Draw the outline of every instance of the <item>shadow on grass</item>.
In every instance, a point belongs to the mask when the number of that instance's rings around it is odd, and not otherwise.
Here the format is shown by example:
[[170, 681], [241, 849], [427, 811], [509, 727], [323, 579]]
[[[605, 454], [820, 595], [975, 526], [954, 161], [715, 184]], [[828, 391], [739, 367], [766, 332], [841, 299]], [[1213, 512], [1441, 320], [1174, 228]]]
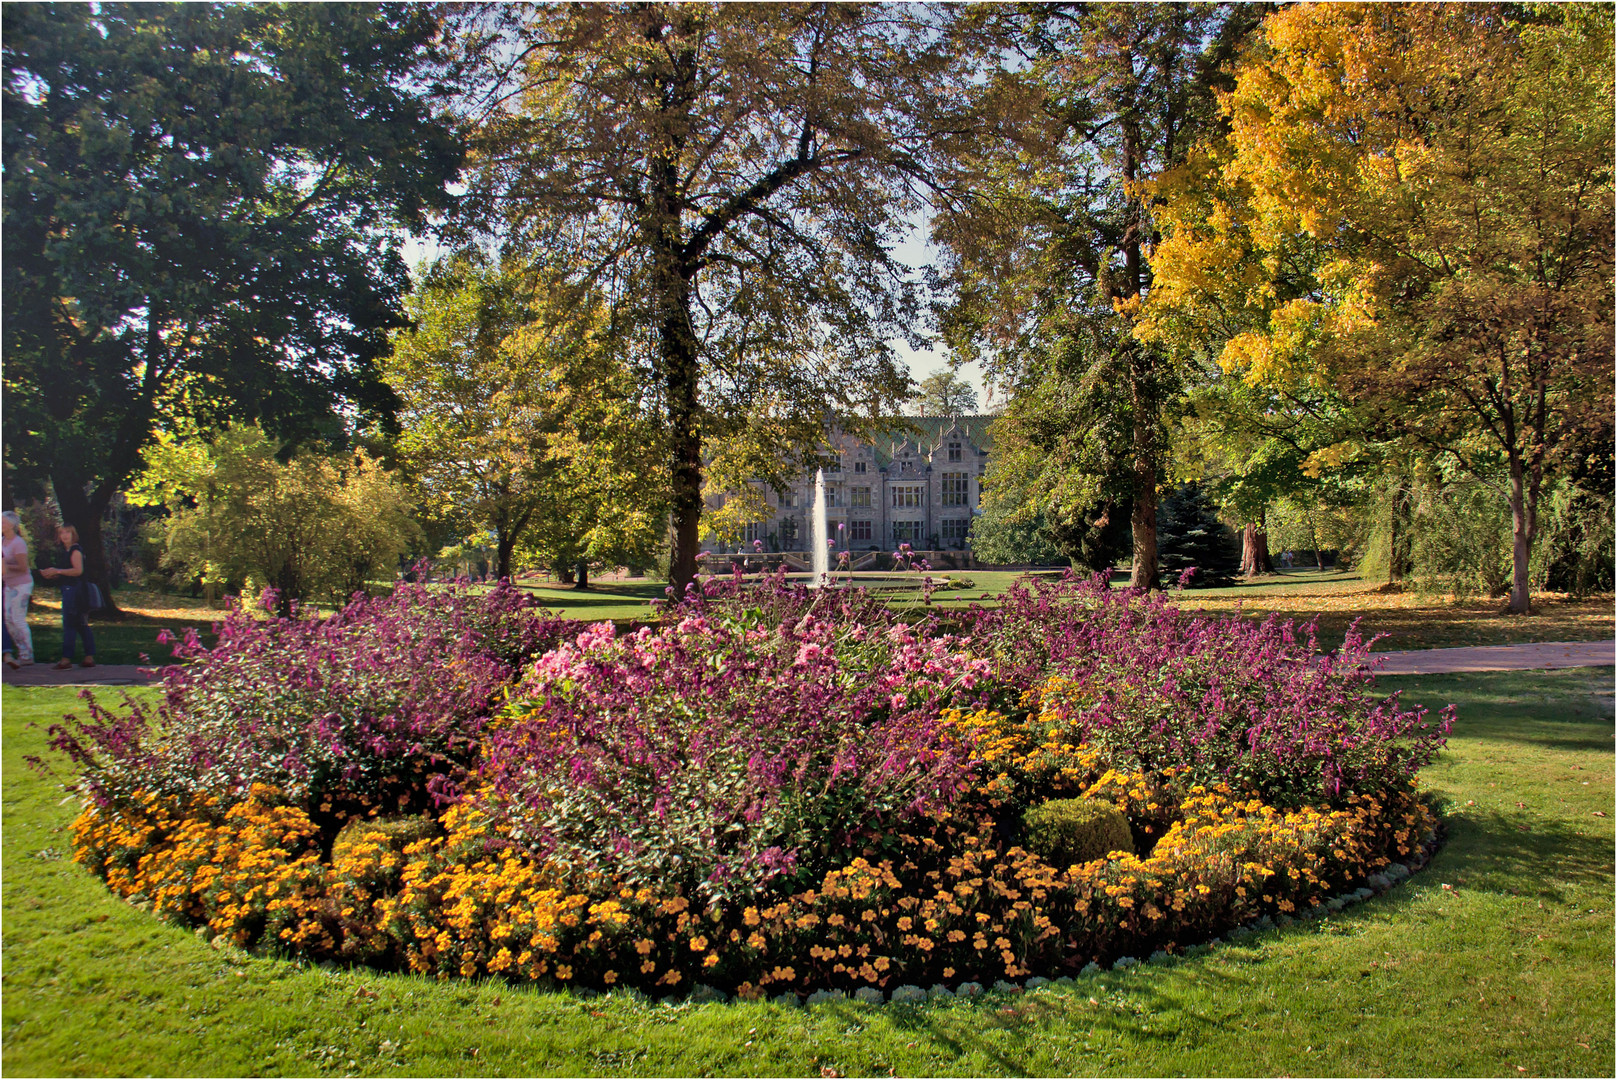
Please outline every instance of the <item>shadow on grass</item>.
[[[1612, 875], [1612, 844], [1609, 838], [1582, 833], [1563, 821], [1548, 821], [1529, 813], [1504, 813], [1472, 807], [1447, 819], [1449, 834], [1444, 850], [1445, 872], [1465, 881], [1465, 889], [1507, 895], [1524, 895], [1567, 903], [1566, 889], [1609, 886]], [[1395, 890], [1386, 898], [1400, 905], [1408, 901]]]
[[1453, 739], [1515, 743], [1547, 751], [1612, 753], [1614, 707], [1611, 667], [1595, 667], [1540, 671], [1490, 672], [1427, 676], [1382, 676], [1377, 679], [1377, 693], [1401, 692], [1404, 707], [1420, 703], [1435, 711], [1452, 702], [1459, 708]]

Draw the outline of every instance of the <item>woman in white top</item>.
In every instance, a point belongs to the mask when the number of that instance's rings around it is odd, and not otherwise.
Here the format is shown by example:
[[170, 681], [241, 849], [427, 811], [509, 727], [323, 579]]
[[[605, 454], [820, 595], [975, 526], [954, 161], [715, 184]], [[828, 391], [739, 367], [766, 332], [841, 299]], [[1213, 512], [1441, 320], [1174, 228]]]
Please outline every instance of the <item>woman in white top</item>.
[[0, 517], [0, 531], [3, 535], [3, 543], [0, 547], [0, 557], [3, 561], [3, 619], [5, 629], [17, 651], [16, 657], [6, 654], [4, 664], [14, 669], [34, 663], [32, 640], [26, 617], [33, 584], [28, 558], [28, 545], [20, 531], [20, 517], [13, 511], [5, 511]]

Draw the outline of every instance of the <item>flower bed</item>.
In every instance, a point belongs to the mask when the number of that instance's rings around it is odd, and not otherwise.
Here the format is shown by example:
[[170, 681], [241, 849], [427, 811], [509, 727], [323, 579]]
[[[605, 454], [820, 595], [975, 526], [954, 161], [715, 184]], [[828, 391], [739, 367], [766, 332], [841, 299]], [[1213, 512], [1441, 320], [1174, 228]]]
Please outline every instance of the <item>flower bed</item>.
[[[1323, 658], [1288, 626], [1187, 617], [1161, 601], [1070, 580], [1010, 594], [999, 610], [975, 612], [953, 633], [906, 624], [862, 595], [791, 590], [779, 582], [714, 584], [666, 613], [662, 626], [615, 638], [609, 625], [573, 629], [528, 664], [501, 700], [454, 722], [475, 748], [433, 758], [401, 815], [358, 797], [344, 772], [245, 775], [217, 791], [206, 786], [194, 755], [155, 754], [181, 782], [128, 786], [123, 762], [147, 760], [186, 726], [185, 699], [172, 695], [161, 736], [138, 715], [90, 755], [85, 732], [61, 738], [78, 756], [91, 800], [76, 826], [77, 856], [116, 891], [244, 945], [436, 974], [680, 991], [701, 983], [752, 995], [1061, 974], [1101, 959], [1183, 948], [1249, 919], [1304, 910], [1414, 850], [1435, 822], [1415, 793], [1415, 771], [1439, 749], [1448, 725], [1370, 694], [1363, 641]], [[1077, 861], [1061, 846], [1108, 818], [1115, 850]], [[223, 638], [209, 661], [230, 666], [230, 639]], [[1040, 831], [1073, 808], [1065, 833]]]

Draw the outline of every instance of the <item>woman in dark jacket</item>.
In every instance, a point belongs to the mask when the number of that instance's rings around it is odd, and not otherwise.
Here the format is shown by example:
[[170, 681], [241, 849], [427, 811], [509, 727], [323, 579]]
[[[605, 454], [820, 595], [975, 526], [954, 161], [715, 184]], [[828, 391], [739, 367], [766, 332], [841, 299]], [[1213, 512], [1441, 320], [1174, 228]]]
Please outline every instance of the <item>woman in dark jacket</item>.
[[73, 667], [73, 657], [77, 650], [76, 635], [83, 635], [86, 654], [81, 665], [86, 668], [95, 667], [95, 638], [88, 624], [87, 584], [83, 579], [85, 563], [76, 528], [63, 524], [56, 530], [60, 546], [56, 566], [42, 569], [41, 573], [44, 578], [58, 582], [62, 589], [63, 642], [61, 659], [54, 665], [56, 669], [67, 669]]

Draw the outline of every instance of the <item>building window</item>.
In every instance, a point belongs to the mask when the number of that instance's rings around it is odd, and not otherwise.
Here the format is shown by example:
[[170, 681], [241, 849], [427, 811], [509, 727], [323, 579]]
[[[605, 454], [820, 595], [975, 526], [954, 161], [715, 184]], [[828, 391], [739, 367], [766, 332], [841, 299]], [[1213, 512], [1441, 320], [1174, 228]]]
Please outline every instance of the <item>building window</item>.
[[864, 474], [867, 470], [867, 463], [863, 461], [856, 461], [854, 464], [854, 472], [857, 474]]
[[891, 505], [896, 508], [917, 507], [924, 505], [924, 486], [917, 484], [894, 485], [890, 490], [892, 499]]
[[833, 507], [838, 505], [838, 491], [834, 488], [827, 487], [825, 490], [825, 505], [828, 507]]
[[961, 443], [957, 442], [952, 442], [948, 444], [948, 462], [960, 462], [962, 459], [962, 452]]
[[942, 474], [942, 505], [947, 506], [968, 506], [969, 490], [969, 481], [965, 472], [947, 472]]
[[840, 455], [828, 463], [825, 468], [825, 472], [830, 473], [840, 473], [842, 470], [842, 460]]
[[850, 541], [870, 541], [872, 537], [872, 523], [868, 520], [855, 520], [850, 523]]
[[850, 505], [854, 507], [870, 507], [872, 504], [870, 487], [857, 487], [850, 488]]
[[946, 545], [958, 547], [963, 545], [966, 539], [969, 528], [969, 519], [944, 519], [940, 522], [942, 542]]
[[765, 522], [754, 522], [745, 525], [744, 538], [749, 545], [755, 541], [768, 541], [769, 523]]
[[892, 523], [893, 535], [895, 542], [908, 542], [915, 543], [920, 541], [922, 523], [918, 521], [896, 521]]

